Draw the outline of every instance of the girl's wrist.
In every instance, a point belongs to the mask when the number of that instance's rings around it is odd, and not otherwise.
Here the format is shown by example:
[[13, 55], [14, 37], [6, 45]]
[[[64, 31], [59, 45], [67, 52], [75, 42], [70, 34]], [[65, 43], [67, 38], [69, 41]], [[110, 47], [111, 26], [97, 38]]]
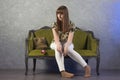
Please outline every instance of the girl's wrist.
[[58, 42], [55, 43], [59, 45], [61, 44], [58, 40]]
[[71, 43], [72, 42], [68, 42], [66, 43], [70, 45]]

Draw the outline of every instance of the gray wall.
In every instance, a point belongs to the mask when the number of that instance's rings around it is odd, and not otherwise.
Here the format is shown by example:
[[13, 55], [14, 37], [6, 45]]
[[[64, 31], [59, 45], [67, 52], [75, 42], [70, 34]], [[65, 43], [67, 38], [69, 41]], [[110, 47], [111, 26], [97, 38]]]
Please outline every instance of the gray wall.
[[[120, 0], [0, 0], [0, 69], [24, 69], [24, 65], [25, 45], [25, 39], [27, 35], [29, 30], [33, 29], [37, 29], [43, 26], [50, 26], [55, 20], [55, 12], [58, 6], [62, 5], [66, 5], [69, 9], [70, 19], [79, 27], [86, 30], [92, 30], [95, 34], [96, 37], [100, 39], [101, 64], [100, 67], [102, 69], [120, 69], [120, 35], [119, 37], [120, 31], [120, 4]], [[45, 69], [46, 65], [44, 60], [38, 61], [41, 65], [37, 65], [39, 69]], [[90, 65], [91, 65], [93, 69], [95, 64], [96, 63], [94, 59], [90, 59]], [[30, 60], [30, 67], [32, 64], [32, 60]]]

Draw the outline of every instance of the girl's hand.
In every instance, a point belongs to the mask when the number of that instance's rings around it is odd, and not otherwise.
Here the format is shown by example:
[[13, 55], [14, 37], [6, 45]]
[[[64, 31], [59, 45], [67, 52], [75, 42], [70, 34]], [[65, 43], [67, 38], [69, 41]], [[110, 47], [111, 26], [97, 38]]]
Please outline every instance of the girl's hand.
[[56, 43], [57, 47], [57, 49], [61, 54], [62, 52], [62, 46], [60, 42], [58, 42]]
[[70, 44], [71, 43], [66, 42], [64, 45], [64, 53], [63, 51], [64, 55], [65, 56], [66, 56], [68, 52], [68, 48]]

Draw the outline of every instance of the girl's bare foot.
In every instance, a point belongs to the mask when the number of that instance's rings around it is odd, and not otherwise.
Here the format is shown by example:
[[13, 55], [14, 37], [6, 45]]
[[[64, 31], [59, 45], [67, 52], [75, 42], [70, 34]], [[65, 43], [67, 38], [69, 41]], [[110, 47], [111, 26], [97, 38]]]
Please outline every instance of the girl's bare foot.
[[67, 78], [71, 78], [75, 75], [73, 74], [65, 71], [61, 71], [61, 73], [62, 77]]
[[86, 65], [88, 66], [85, 66], [85, 73], [84, 77], [87, 78], [91, 76], [91, 70], [90, 66]]

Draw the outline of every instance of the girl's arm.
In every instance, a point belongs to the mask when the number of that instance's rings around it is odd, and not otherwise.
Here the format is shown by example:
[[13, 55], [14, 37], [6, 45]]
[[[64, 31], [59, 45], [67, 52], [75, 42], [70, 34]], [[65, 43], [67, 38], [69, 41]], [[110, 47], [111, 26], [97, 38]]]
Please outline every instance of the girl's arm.
[[52, 28], [53, 35], [55, 43], [57, 46], [57, 50], [62, 53], [62, 48], [61, 44], [59, 40], [59, 36], [55, 29], [56, 28]]
[[59, 43], [60, 43], [59, 40], [59, 36], [55, 29], [56, 28], [52, 28], [53, 36], [56, 44]]
[[64, 46], [64, 55], [65, 57], [68, 51], [68, 48], [72, 42], [74, 34], [75, 33], [70, 31], [68, 37], [67, 41]]
[[73, 39], [75, 28], [75, 24], [74, 23], [70, 21], [70, 25], [71, 29], [70, 29], [68, 37], [67, 44], [71, 44]]
[[73, 39], [74, 34], [75, 33], [70, 31], [68, 37], [68, 39], [66, 43], [71, 44]]

